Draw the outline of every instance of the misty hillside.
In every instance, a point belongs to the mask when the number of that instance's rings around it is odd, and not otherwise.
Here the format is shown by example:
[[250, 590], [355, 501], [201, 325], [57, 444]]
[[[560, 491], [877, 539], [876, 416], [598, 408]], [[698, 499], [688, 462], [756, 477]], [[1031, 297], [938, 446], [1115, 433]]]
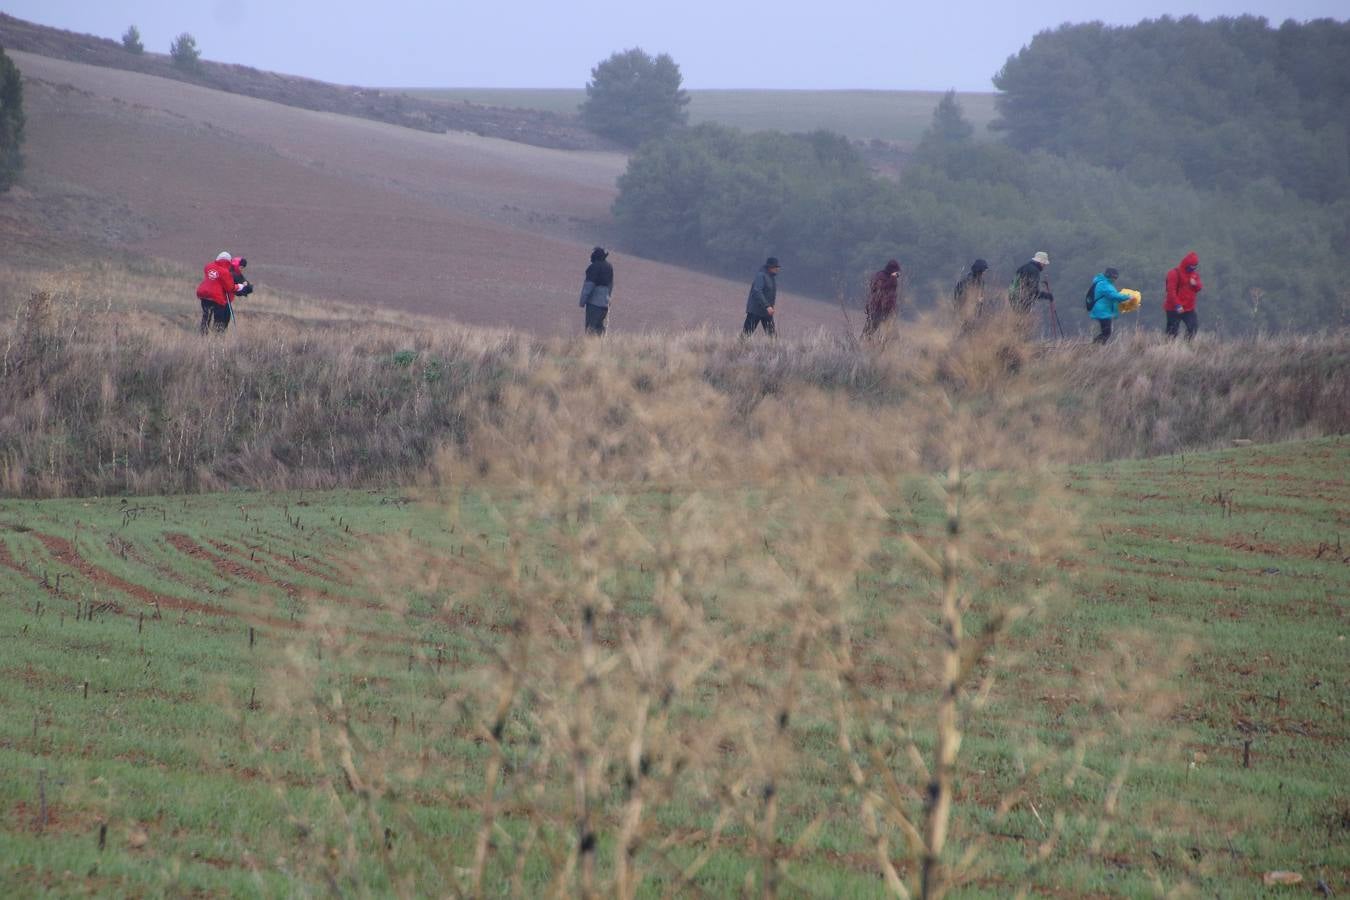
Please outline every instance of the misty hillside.
[[[281, 105], [144, 74], [96, 67], [17, 52], [11, 54], [24, 75], [28, 165], [19, 187], [0, 198], [8, 261], [113, 252], [159, 257], [185, 266], [184, 303], [190, 309], [196, 271], [222, 247], [249, 257], [254, 282], [341, 301], [389, 307], [482, 325], [506, 325], [545, 333], [577, 328], [577, 292], [591, 246], [615, 239], [609, 211], [625, 158], [617, 153], [560, 151], [460, 133], [443, 135]], [[745, 285], [760, 259], [748, 259], [744, 276], [729, 281], [617, 254], [616, 323], [627, 329], [737, 326], [744, 307]], [[796, 328], [833, 322], [838, 312], [822, 303], [789, 300]]]

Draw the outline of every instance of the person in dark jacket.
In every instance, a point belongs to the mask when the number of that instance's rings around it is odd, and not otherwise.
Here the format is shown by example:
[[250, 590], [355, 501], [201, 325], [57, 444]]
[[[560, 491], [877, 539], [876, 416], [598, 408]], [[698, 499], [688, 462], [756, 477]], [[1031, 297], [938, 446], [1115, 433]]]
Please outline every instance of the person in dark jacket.
[[1185, 324], [1187, 341], [1192, 340], [1198, 330], [1198, 318], [1195, 308], [1197, 296], [1204, 288], [1198, 271], [1199, 257], [1194, 251], [1184, 257], [1179, 266], [1169, 271], [1166, 277], [1166, 335], [1172, 339], [1178, 335], [1181, 324]]
[[975, 259], [969, 270], [955, 285], [953, 297], [956, 316], [963, 330], [983, 316], [985, 309], [985, 295], [984, 274], [988, 269], [988, 263], [983, 259]]
[[776, 277], [781, 267], [776, 257], [769, 257], [755, 276], [748, 295], [745, 321], [743, 327], [743, 335], [749, 337], [760, 325], [771, 338], [776, 336], [775, 314], [776, 310]]
[[865, 310], [864, 336], [874, 334], [883, 324], [894, 316], [898, 305], [901, 265], [896, 259], [890, 259], [884, 268], [873, 275], [869, 285], [869, 295]]
[[246, 258], [242, 257], [231, 257], [231, 264], [232, 272], [236, 288], [236, 297], [245, 297], [250, 295], [253, 291], [253, 287], [244, 274], [243, 269], [247, 267], [248, 263]]
[[605, 332], [605, 324], [613, 291], [614, 275], [612, 264], [607, 261], [607, 251], [601, 247], [594, 247], [590, 257], [590, 263], [585, 271], [584, 280], [579, 305], [585, 309], [585, 333], [589, 335], [602, 336]]
[[1053, 301], [1053, 295], [1050, 290], [1048, 281], [1043, 274], [1050, 262], [1048, 255], [1045, 251], [1039, 251], [1025, 264], [1017, 269], [1009, 290], [1009, 304], [1014, 311], [1024, 314], [1031, 314], [1037, 300]]

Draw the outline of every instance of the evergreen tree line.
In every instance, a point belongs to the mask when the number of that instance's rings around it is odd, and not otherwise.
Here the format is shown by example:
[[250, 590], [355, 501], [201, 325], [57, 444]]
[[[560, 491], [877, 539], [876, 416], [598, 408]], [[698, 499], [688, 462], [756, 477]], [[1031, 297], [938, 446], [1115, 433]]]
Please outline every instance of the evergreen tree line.
[[[1262, 19], [1223, 19], [1208, 23], [1191, 19], [1145, 22], [1127, 29], [1069, 25], [1038, 36], [997, 75], [1003, 141], [979, 142], [949, 93], [899, 181], [874, 176], [851, 144], [835, 134], [744, 133], [712, 125], [684, 128], [641, 146], [621, 179], [614, 211], [632, 251], [737, 275], [771, 252], [784, 260], [784, 285], [828, 296], [858, 297], [868, 274], [893, 255], [901, 260], [920, 298], [945, 292], [974, 257], [993, 263], [992, 286], [1001, 290], [1017, 267], [1039, 249], [1051, 254], [1050, 275], [1067, 325], [1092, 275], [1111, 265], [1122, 271], [1121, 284], [1144, 291], [1146, 327], [1157, 327], [1164, 276], [1191, 249], [1200, 253], [1207, 288], [1202, 300], [1205, 321], [1228, 330], [1315, 328], [1344, 324], [1350, 313], [1350, 286], [1340, 271], [1350, 244], [1350, 159], [1344, 122], [1350, 93], [1339, 47], [1348, 31], [1344, 23], [1316, 22], [1270, 29]], [[1281, 110], [1252, 110], [1240, 100], [1259, 68], [1269, 84], [1284, 84]], [[1170, 65], [1148, 72], [1151, 56], [1130, 61], [1131, 48], [1151, 38]], [[1159, 139], [1163, 127], [1186, 131], [1186, 140]], [[1234, 129], [1251, 137], [1232, 148]], [[1075, 73], [1090, 67], [1094, 81]]]
[[21, 149], [26, 121], [23, 109], [22, 77], [17, 67], [0, 47], [0, 192], [8, 190], [16, 181], [23, 164]]

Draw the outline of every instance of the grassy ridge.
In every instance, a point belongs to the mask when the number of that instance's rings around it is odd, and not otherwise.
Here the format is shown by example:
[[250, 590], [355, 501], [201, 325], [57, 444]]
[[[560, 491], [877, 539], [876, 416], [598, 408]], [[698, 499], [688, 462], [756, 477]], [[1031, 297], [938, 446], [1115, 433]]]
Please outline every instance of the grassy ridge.
[[[192, 330], [170, 276], [140, 276], [146, 287], [134, 307], [91, 274], [88, 282], [65, 279], [53, 291], [34, 290], [0, 327], [0, 374], [12, 388], [0, 395], [0, 493], [24, 496], [369, 486], [412, 483], [426, 476], [442, 451], [462, 451], [483, 428], [497, 424], [514, 391], [532, 393], [538, 380], [553, 394], [577, 393], [560, 385], [578, 373], [633, 394], [614, 398], [635, 411], [613, 427], [612, 467], [644, 460], [643, 444], [653, 440], [730, 448], [758, 442], [746, 426], [748, 413], [774, 408], [782, 417], [757, 428], [782, 429], [784, 440], [815, 452], [816, 431], [889, 428], [914, 436], [927, 463], [940, 466], [944, 447], [915, 429], [910, 404], [932, 411], [922, 394], [931, 389], [966, 391], [991, 426], [1027, 417], [1017, 428], [1047, 429], [1054, 418], [1080, 439], [1100, 427], [1097, 441], [1046, 448], [1050, 458], [1069, 463], [1222, 446], [1236, 439], [1262, 442], [1339, 433], [1350, 423], [1350, 383], [1338, 375], [1350, 357], [1346, 334], [1168, 345], [1151, 335], [1122, 339], [1106, 349], [1066, 343], [1055, 350], [1009, 344], [1010, 323], [996, 322], [975, 337], [961, 338], [941, 321], [907, 324], [894, 338], [862, 346], [844, 331], [743, 345], [734, 332], [695, 331], [677, 335], [614, 334], [603, 344], [449, 327], [389, 317], [380, 322], [330, 306], [320, 308], [289, 297], [250, 303], [249, 334], [237, 328], [220, 341], [202, 341]], [[830, 471], [872, 471], [868, 441], [818, 449], [832, 458]], [[668, 430], [698, 410], [702, 436], [659, 434], [647, 406], [669, 410]], [[1004, 371], [1010, 353], [1026, 361], [1020, 376]], [[980, 438], [994, 446], [1007, 438], [991, 433]], [[157, 311], [163, 309], [179, 308], [169, 323]], [[517, 439], [548, 441], [550, 435], [517, 435]]]
[[[528, 501], [510, 490], [456, 490], [427, 505], [388, 491], [0, 502], [0, 879], [18, 893], [308, 893], [336, 883], [345, 891], [449, 893], [470, 868], [492, 753], [476, 725], [517, 613], [481, 575], [516, 554], [523, 570], [567, 568], [559, 534], [539, 523], [523, 533], [509, 524]], [[1047, 630], [1018, 632], [1002, 652], [1018, 658], [980, 706], [968, 708], [953, 839], [985, 846], [963, 894], [1008, 895], [1017, 884], [1070, 893], [1137, 894], [1187, 885], [1205, 895], [1250, 895], [1264, 871], [1290, 868], [1343, 892], [1350, 874], [1343, 829], [1350, 810], [1344, 638], [1350, 578], [1337, 530], [1346, 528], [1348, 444], [1337, 439], [1076, 469], [1066, 479], [1087, 505], [1084, 545], [1054, 557], [1072, 595]], [[800, 763], [780, 782], [783, 883], [793, 891], [871, 897], [884, 891], [837, 744], [826, 683], [807, 679], [788, 736]], [[720, 800], [694, 789], [666, 801], [638, 853], [643, 894], [656, 894], [719, 833], [693, 883], [714, 895], [736, 890], [762, 866], [754, 822], [715, 829]], [[541, 891], [562, 861], [547, 855], [566, 841], [568, 812], [519, 806], [526, 795], [503, 790], [497, 857], [483, 882], [490, 893]], [[646, 542], [645, 565], [604, 576], [616, 603], [597, 623], [604, 647], [620, 646], [626, 624], [651, 616], [668, 495], [630, 492], [626, 518]], [[910, 566], [899, 534], [889, 535], [847, 589], [865, 635], [891, 603], [922, 603], [931, 583]], [[1046, 751], [1101, 728], [1101, 704], [1135, 721], [1109, 745], [1088, 742], [1076, 768], [1019, 775]], [[911, 678], [894, 650], [862, 640], [868, 692]], [[761, 660], [768, 697], [791, 666], [769, 630], [744, 646]], [[508, 719], [509, 771], [531, 770], [529, 702]], [[941, 507], [931, 498], [895, 508], [922, 543], [941, 533]], [[1098, 682], [1126, 684], [1131, 667], [1153, 668], [1157, 683], [1122, 706]], [[754, 742], [723, 735], [711, 766], [748, 757]], [[599, 811], [601, 858], [612, 852], [621, 817]], [[704, 696], [682, 711], [714, 728], [718, 707]], [[998, 799], [1014, 788], [1026, 793], [1001, 816]], [[934, 735], [919, 721], [914, 739], [927, 754]], [[732, 498], [736, 506], [768, 502], [752, 490]], [[917, 483], [898, 486], [894, 499], [923, 493]], [[1113, 811], [1102, 813], [1119, 776]]]
[[[841, 90], [721, 90], [690, 90], [689, 119], [692, 124], [710, 122], [749, 130], [776, 130], [799, 133], [825, 128], [857, 140], [917, 141], [929, 125], [942, 92], [930, 91]], [[404, 89], [407, 94], [422, 98], [461, 101], [500, 107], [538, 110], [562, 114], [575, 114], [586, 95], [581, 89], [447, 88], [443, 89]], [[994, 94], [969, 92], [958, 95], [966, 117], [983, 137], [995, 115]]]

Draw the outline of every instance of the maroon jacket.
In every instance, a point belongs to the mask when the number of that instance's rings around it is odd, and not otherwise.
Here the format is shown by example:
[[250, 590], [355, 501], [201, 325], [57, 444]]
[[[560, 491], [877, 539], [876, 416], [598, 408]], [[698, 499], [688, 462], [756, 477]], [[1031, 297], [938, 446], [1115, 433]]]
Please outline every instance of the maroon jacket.
[[896, 310], [898, 294], [900, 265], [897, 260], [890, 260], [885, 268], [875, 273], [870, 282], [868, 299], [866, 310], [869, 320], [879, 322], [891, 316]]
[[1198, 272], [1187, 272], [1185, 267], [1198, 265], [1199, 257], [1194, 251], [1185, 256], [1179, 266], [1169, 271], [1166, 280], [1166, 302], [1165, 311], [1170, 313], [1194, 311], [1197, 294], [1204, 288]]

